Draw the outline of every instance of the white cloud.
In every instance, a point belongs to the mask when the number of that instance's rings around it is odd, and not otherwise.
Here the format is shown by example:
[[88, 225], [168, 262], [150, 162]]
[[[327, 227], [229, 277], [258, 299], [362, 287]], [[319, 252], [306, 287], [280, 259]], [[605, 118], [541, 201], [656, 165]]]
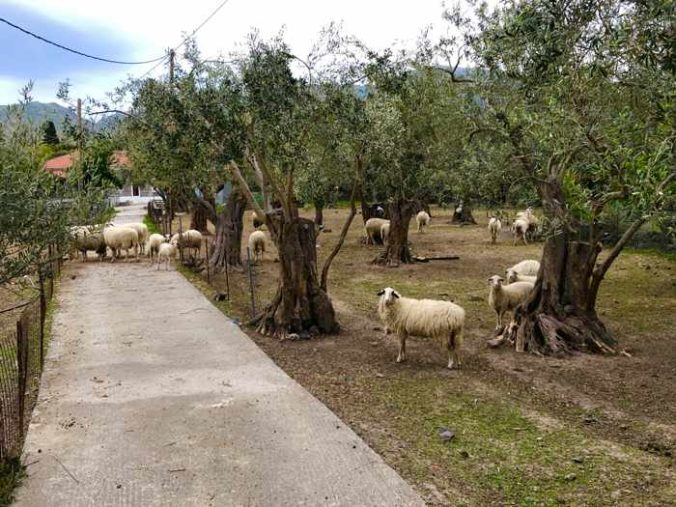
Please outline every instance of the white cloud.
[[[384, 0], [343, 0], [339, 2], [322, 0], [230, 0], [197, 35], [198, 45], [205, 57], [228, 53], [245, 40], [246, 35], [256, 26], [264, 37], [273, 36], [285, 25], [285, 39], [295, 53], [302, 55], [307, 53], [321, 28], [332, 21], [342, 21], [345, 32], [356, 36], [372, 47], [383, 50], [397, 40], [411, 44], [425, 26], [432, 24], [442, 26], [440, 19], [442, 9], [440, 0], [420, 0], [416, 2], [396, 2]], [[103, 38], [108, 30], [116, 32], [133, 42], [134, 55], [123, 55], [128, 58], [146, 59], [161, 55], [168, 48], [180, 42], [182, 33], [192, 31], [219, 4], [221, 0], [193, 0], [189, 2], [169, 2], [157, 0], [116, 0], [112, 3], [101, 0], [4, 0], [71, 26], [94, 28], [91, 33], [100, 33]], [[133, 67], [110, 67], [110, 73], [104, 75], [54, 76], [54, 83], [40, 83], [35, 96], [40, 100], [53, 100], [58, 81], [70, 77], [74, 84], [73, 93], [102, 97], [105, 91], [111, 90], [128, 72], [138, 76], [148, 70], [152, 65]], [[0, 83], [0, 103], [10, 99], [6, 94], [7, 85]]]

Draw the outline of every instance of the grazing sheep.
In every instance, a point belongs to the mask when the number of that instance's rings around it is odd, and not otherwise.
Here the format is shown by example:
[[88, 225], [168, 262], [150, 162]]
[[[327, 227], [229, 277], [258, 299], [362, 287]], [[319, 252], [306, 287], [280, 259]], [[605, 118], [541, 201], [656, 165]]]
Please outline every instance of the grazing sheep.
[[86, 263], [87, 257], [87, 251], [95, 251], [98, 255], [99, 259], [102, 261], [106, 254], [106, 244], [104, 240], [102, 231], [96, 227], [80, 226], [72, 227], [70, 231], [72, 240], [72, 246], [74, 250], [81, 253], [82, 261]]
[[390, 226], [389, 222], [387, 223], [382, 225], [380, 231], [380, 235], [384, 244], [387, 241], [389, 241], [389, 236]]
[[487, 280], [490, 282], [490, 289], [488, 302], [490, 307], [494, 309], [497, 316], [496, 331], [502, 330], [502, 317], [508, 311], [513, 313], [514, 309], [526, 299], [534, 287], [533, 283], [527, 282], [518, 282], [508, 285], [503, 285], [504, 279], [498, 275], [494, 275]]
[[[171, 239], [171, 243], [181, 249], [189, 249], [191, 256], [193, 248], [195, 251], [195, 258], [198, 258], [202, 243], [202, 235], [198, 230], [190, 229], [180, 234], [174, 234]], [[179, 237], [180, 239], [180, 245], [179, 242]]]
[[516, 215], [516, 220], [520, 220], [524, 221], [528, 224], [526, 229], [525, 236], [528, 239], [532, 241], [536, 235], [539, 222], [533, 211], [532, 207], [528, 207], [525, 211], [519, 212]]
[[535, 276], [538, 274], [540, 267], [540, 262], [536, 260], [524, 260], [506, 269], [506, 273], [507, 283], [511, 283], [517, 281], [516, 276], [518, 275]]
[[417, 213], [416, 217], [417, 227], [417, 231], [421, 233], [424, 231], [424, 227], [429, 226], [430, 221], [430, 217], [428, 213], [423, 210], [418, 213]]
[[157, 270], [160, 270], [160, 265], [164, 260], [165, 264], [165, 270], [169, 270], [169, 265], [172, 259], [175, 259], [176, 255], [177, 249], [176, 245], [172, 243], [165, 243], [160, 244], [158, 249], [157, 258], [158, 258], [157, 265]]
[[148, 239], [149, 233], [148, 228], [145, 224], [141, 223], [130, 223], [126, 224], [122, 226], [137, 230], [140, 252], [141, 254], [145, 254], [145, 245]]
[[151, 265], [153, 261], [153, 257], [157, 257], [160, 245], [167, 241], [163, 235], [159, 234], [151, 234], [148, 240], [147, 247], [148, 254], [151, 260]]
[[259, 251], [261, 261], [266, 249], [266, 237], [264, 231], [255, 231], [250, 234], [248, 241], [248, 246], [250, 251], [254, 258], [254, 263], [259, 257]]
[[507, 283], [512, 284], [515, 282], [527, 282], [535, 284], [537, 277], [536, 275], [524, 275], [516, 273], [512, 271], [507, 271]]
[[252, 212], [252, 218], [253, 226], [256, 230], [257, 229], [262, 225], [266, 223], [265, 217], [262, 217], [255, 211]]
[[527, 235], [529, 224], [528, 220], [522, 219], [516, 219], [513, 223], [512, 227], [512, 231], [514, 235], [514, 246], [516, 246], [518, 239], [522, 239], [523, 243], [526, 245], [528, 244], [527, 239]]
[[409, 335], [435, 338], [445, 345], [448, 353], [448, 369], [461, 366], [460, 349], [462, 347], [465, 312], [461, 307], [450, 302], [437, 300], [425, 299], [421, 300], [403, 297], [396, 291], [389, 287], [379, 291], [378, 313], [387, 329], [391, 329], [398, 334], [400, 343], [399, 352], [396, 362], [401, 362], [405, 360], [406, 348], [406, 340]]
[[134, 229], [122, 226], [109, 226], [104, 228], [103, 232], [103, 236], [106, 246], [111, 249], [112, 255], [111, 263], [120, 256], [121, 250], [125, 250], [125, 259], [129, 259], [129, 250], [133, 248], [135, 257], [138, 262], [138, 232]]
[[494, 216], [490, 218], [488, 225], [488, 229], [490, 233], [491, 237], [491, 243], [495, 245], [497, 238], [498, 234], [501, 232], [502, 224], [499, 218]]
[[366, 221], [364, 227], [367, 238], [366, 244], [381, 244], [384, 242], [381, 233], [381, 229], [383, 225], [391, 223], [388, 220], [380, 218], [371, 218]]

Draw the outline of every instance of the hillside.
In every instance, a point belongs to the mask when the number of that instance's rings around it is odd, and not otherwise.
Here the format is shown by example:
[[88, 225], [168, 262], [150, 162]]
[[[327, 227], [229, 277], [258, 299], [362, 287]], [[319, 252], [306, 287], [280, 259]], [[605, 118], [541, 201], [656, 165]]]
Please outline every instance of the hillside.
[[[64, 120], [67, 118], [74, 124], [76, 120], [76, 116], [75, 112], [68, 108], [55, 103], [31, 102], [27, 107], [26, 111], [27, 119], [36, 125], [40, 125], [45, 121], [49, 120], [53, 121], [60, 134]], [[112, 114], [100, 119], [96, 124], [85, 122], [96, 131], [103, 131], [113, 128], [119, 120], [120, 114]], [[0, 105], [0, 123], [6, 118], [7, 111], [9, 106], [5, 105]]]

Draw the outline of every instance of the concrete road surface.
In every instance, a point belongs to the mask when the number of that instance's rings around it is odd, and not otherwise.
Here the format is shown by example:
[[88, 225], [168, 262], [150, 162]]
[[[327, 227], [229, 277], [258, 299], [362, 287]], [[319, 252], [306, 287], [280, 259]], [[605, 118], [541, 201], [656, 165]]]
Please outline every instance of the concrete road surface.
[[53, 328], [53, 336], [39, 396], [23, 453], [28, 475], [18, 493], [17, 506], [424, 506], [419, 496], [373, 451], [335, 415], [276, 366], [236, 325], [221, 313], [176, 271], [156, 271], [144, 263], [73, 263], [64, 271]]

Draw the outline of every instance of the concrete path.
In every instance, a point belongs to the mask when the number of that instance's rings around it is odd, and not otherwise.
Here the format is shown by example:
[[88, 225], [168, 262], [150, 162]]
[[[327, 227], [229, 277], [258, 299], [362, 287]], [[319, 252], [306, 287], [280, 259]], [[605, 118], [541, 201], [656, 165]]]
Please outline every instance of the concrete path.
[[64, 271], [53, 328], [53, 336], [37, 404], [23, 453], [28, 475], [18, 493], [18, 506], [421, 506], [421, 498], [352, 431], [329, 410], [277, 367], [257, 346], [178, 273], [152, 270], [146, 263], [73, 263]]

